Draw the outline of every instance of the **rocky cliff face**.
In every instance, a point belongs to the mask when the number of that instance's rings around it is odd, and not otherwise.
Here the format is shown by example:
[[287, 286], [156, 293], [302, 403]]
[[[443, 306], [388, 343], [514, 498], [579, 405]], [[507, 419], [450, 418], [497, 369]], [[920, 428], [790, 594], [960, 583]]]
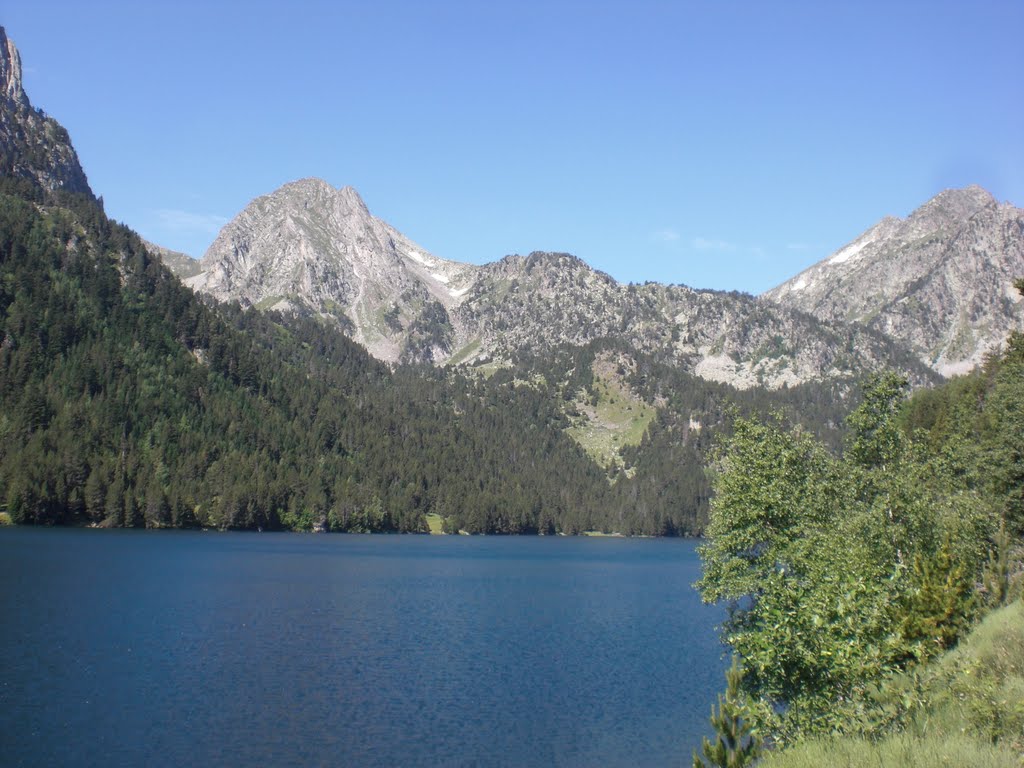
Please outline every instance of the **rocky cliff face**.
[[143, 243], [150, 252], [161, 260], [164, 265], [182, 279], [193, 277], [201, 272], [200, 262], [184, 253], [168, 249], [143, 239]]
[[540, 352], [562, 344], [580, 345], [600, 338], [615, 338], [706, 378], [744, 387], [794, 385], [806, 381], [857, 375], [867, 370], [895, 364], [922, 382], [929, 373], [875, 330], [817, 321], [808, 315], [742, 294], [692, 290], [682, 286], [625, 286], [570, 255], [545, 253], [509, 257], [481, 267], [447, 261], [425, 252], [389, 225], [371, 215], [353, 188], [335, 189], [321, 180], [306, 178], [255, 200], [224, 229], [202, 260], [202, 273], [185, 281], [195, 289], [248, 306], [314, 312], [334, 317], [378, 358], [454, 364], [491, 359], [508, 359], [518, 351]]
[[20, 54], [0, 26], [0, 174], [28, 179], [49, 192], [63, 191], [93, 195], [67, 132], [61, 125], [41, 111], [33, 108], [23, 88]]
[[[929, 377], [902, 350], [877, 333], [861, 328], [829, 324], [744, 294], [694, 290], [687, 287], [656, 284], [622, 285], [571, 255], [536, 253], [524, 258], [516, 256], [482, 267], [475, 286], [455, 312], [461, 341], [497, 357], [508, 357], [523, 348], [537, 353], [561, 344], [580, 345], [601, 338], [621, 339], [636, 349], [705, 378], [743, 388], [762, 386], [774, 388], [808, 381], [849, 377], [886, 366], [899, 367], [920, 383]], [[452, 359], [460, 361], [460, 350]]]
[[449, 327], [448, 312], [461, 301], [473, 281], [478, 268], [436, 258], [370, 213], [356, 191], [350, 187], [335, 189], [320, 179], [306, 179], [285, 185], [271, 194], [256, 199], [222, 230], [201, 261], [202, 273], [185, 281], [192, 287], [223, 300], [234, 300], [257, 308], [316, 312], [334, 317], [378, 358], [393, 361], [401, 358], [423, 360], [446, 359], [449, 334], [432, 332], [440, 326]]
[[878, 331], [909, 346], [921, 361], [946, 376], [965, 372], [979, 363], [986, 353], [1001, 345], [1010, 331], [1024, 329], [1024, 315], [1012, 280], [1024, 275], [1024, 210], [996, 202], [984, 189], [976, 186], [941, 193], [904, 219], [886, 218], [844, 248], [765, 294], [767, 299], [831, 322], [853, 322]]

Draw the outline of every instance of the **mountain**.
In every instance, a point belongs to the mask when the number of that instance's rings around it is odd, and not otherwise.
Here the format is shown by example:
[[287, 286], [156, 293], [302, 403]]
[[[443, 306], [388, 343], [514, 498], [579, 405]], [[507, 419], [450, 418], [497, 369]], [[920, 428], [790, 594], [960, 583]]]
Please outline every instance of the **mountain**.
[[[395, 361], [405, 357], [414, 339], [410, 328], [430, 323], [433, 317], [446, 318], [447, 311], [458, 304], [473, 281], [477, 268], [436, 258], [384, 222], [372, 216], [356, 191], [350, 187], [335, 189], [319, 179], [306, 179], [285, 185], [271, 194], [256, 199], [222, 230], [201, 261], [201, 273], [185, 280], [189, 286], [223, 300], [233, 300], [262, 309], [298, 309], [333, 316], [351, 331], [352, 337], [380, 359]], [[422, 347], [416, 358], [445, 359], [449, 350], [442, 338]]]
[[[565, 253], [511, 256], [480, 268], [431, 256], [370, 214], [354, 191], [306, 180], [259, 200], [222, 233], [224, 257], [210, 253], [195, 282], [241, 298], [238, 304], [211, 301], [184, 287], [161, 262], [195, 265], [151, 245], [107, 217], [86, 184], [74, 185], [71, 142], [23, 141], [35, 118], [22, 97], [0, 103], [0, 142], [9, 149], [0, 185], [0, 517], [20, 522], [139, 526], [278, 527], [353, 530], [424, 530], [428, 516], [454, 530], [513, 533], [600, 530], [653, 535], [700, 532], [707, 510], [706, 452], [732, 412], [779, 412], [817, 434], [836, 439], [849, 403], [847, 378], [898, 356], [900, 351], [872, 330], [836, 328], [754, 297], [665, 286], [624, 286]], [[696, 367], [706, 378], [746, 376], [750, 383], [788, 381], [793, 371], [833, 372], [844, 381], [744, 392], [687, 373]], [[413, 361], [477, 361], [478, 368], [383, 365], [341, 332], [339, 325], [382, 352]], [[259, 304], [296, 307], [295, 313], [244, 311]], [[336, 293], [315, 294], [331, 270]], [[259, 293], [268, 276], [278, 281], [278, 294]]]
[[187, 254], [162, 247], [143, 238], [142, 242], [151, 254], [158, 257], [165, 266], [182, 279], [194, 276], [202, 272], [198, 261]]
[[919, 382], [928, 381], [929, 373], [881, 334], [862, 327], [828, 322], [746, 295], [655, 284], [623, 285], [572, 255], [537, 252], [524, 257], [515, 255], [478, 267], [433, 256], [372, 214], [352, 187], [337, 189], [316, 178], [293, 182], [251, 202], [220, 234], [201, 261], [202, 273], [185, 279], [189, 286], [223, 300], [239, 301], [244, 307], [284, 309], [333, 317], [375, 356], [388, 362], [407, 361], [453, 364], [489, 361], [507, 362], [521, 352], [538, 353], [564, 344], [581, 345], [605, 338], [618, 339], [702, 377], [743, 388], [792, 386], [809, 381], [854, 377], [885, 366], [901, 368]]
[[[382, 364], [330, 323], [302, 312], [255, 312], [201, 297], [174, 278], [161, 261], [194, 266], [185, 259], [146, 243], [127, 227], [109, 220], [86, 184], [74, 185], [71, 143], [22, 140], [38, 116], [20, 98], [0, 102], [0, 142], [9, 149], [0, 184], [0, 522], [118, 526], [423, 531], [430, 520], [451, 530], [496, 533], [611, 531], [651, 535], [698, 533], [706, 520], [707, 488], [703, 456], [732, 409], [811, 414], [809, 428], [834, 434], [847, 402], [837, 386], [742, 391], [701, 380], [613, 338], [549, 350], [547, 337], [533, 343], [545, 353], [533, 359], [522, 335], [508, 336], [508, 346], [520, 360], [478, 371]], [[567, 304], [603, 286], [628, 309], [628, 290], [571, 257], [549, 254], [507, 258], [486, 269], [454, 264], [435, 258], [371, 217], [353, 192], [311, 182], [286, 190], [305, 202], [290, 212], [290, 225], [307, 236], [338, 237], [338, 273], [356, 284], [354, 305], [380, 312], [384, 328], [400, 330], [401, 354], [423, 360], [473, 331], [495, 345], [504, 338], [500, 317], [517, 306], [518, 285], [565, 294]], [[261, 241], [243, 229], [235, 240], [239, 259], [219, 265], [230, 279], [258, 266], [246, 261], [246, 242], [256, 252]], [[299, 277], [322, 266], [297, 247], [286, 255]], [[540, 314], [563, 310], [548, 299], [533, 306]], [[474, 287], [480, 308], [461, 314]], [[577, 338], [587, 339], [612, 327], [596, 325]], [[281, 284], [304, 290], [315, 283], [299, 279]], [[373, 326], [358, 313], [349, 330]]]
[[92, 196], [91, 190], [66, 130], [55, 120], [32, 106], [23, 87], [20, 54], [0, 26], [0, 175], [27, 180], [50, 192], [61, 191]]
[[[427, 531], [427, 514], [443, 518], [451, 528], [480, 532], [574, 532], [616, 524], [621, 531], [692, 532], [699, 530], [698, 509], [675, 495], [668, 520], [643, 519], [620, 501], [606, 474], [563, 430], [563, 416], [543, 390], [508, 379], [474, 380], [410, 366], [391, 371], [331, 325], [300, 316], [243, 311], [236, 306], [209, 301], [182, 285], [132, 230], [108, 219], [81, 176], [71, 145], [58, 125], [32, 110], [20, 88], [13, 88], [16, 97], [0, 101], [0, 144], [7, 151], [0, 175], [0, 522], [138, 527], [188, 527]], [[17, 52], [3, 35], [7, 84], [20, 83]]]
[[887, 217], [831, 256], [764, 294], [764, 298], [830, 322], [852, 322], [878, 331], [909, 346], [920, 360], [945, 376], [967, 372], [1005, 341], [1010, 331], [1024, 329], [1024, 318], [1012, 280], [1024, 276], [1024, 210], [999, 202], [978, 186], [944, 191], [903, 219]]

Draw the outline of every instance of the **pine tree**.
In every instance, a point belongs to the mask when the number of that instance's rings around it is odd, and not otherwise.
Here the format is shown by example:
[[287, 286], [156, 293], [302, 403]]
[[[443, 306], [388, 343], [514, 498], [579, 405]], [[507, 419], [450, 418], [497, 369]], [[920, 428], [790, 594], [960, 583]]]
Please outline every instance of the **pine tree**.
[[915, 555], [911, 577], [912, 590], [905, 601], [902, 634], [912, 654], [919, 660], [925, 660], [952, 647], [969, 623], [973, 612], [975, 598], [970, 577], [963, 565], [955, 560], [951, 539], [947, 535], [938, 551], [931, 556]]
[[706, 737], [701, 740], [706, 764], [694, 749], [693, 768], [742, 768], [750, 765], [761, 755], [763, 740], [750, 725], [750, 712], [744, 696], [740, 689], [743, 672], [735, 655], [731, 667], [726, 673], [727, 688], [724, 697], [719, 694], [717, 710], [713, 706], [710, 721], [718, 736], [714, 743]]
[[987, 600], [991, 606], [998, 607], [1007, 603], [1010, 589], [1010, 560], [1011, 540], [1004, 518], [994, 539], [994, 549], [990, 548], [988, 554], [988, 558], [982, 574], [984, 590]]

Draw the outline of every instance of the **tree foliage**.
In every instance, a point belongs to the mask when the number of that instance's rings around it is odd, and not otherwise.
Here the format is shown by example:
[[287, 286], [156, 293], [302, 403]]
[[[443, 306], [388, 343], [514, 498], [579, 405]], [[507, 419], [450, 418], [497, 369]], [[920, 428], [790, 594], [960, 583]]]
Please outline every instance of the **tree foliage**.
[[906, 384], [887, 373], [868, 383], [860, 406], [849, 416], [848, 449], [839, 459], [801, 430], [742, 418], [718, 455], [707, 542], [701, 549], [705, 575], [697, 585], [707, 602], [725, 601], [731, 606], [724, 637], [745, 663], [744, 689], [751, 696], [758, 726], [782, 743], [813, 734], [843, 730], [867, 705], [867, 692], [882, 677], [948, 648], [968, 625], [973, 580], [978, 576], [996, 519], [994, 505], [966, 468], [966, 456], [948, 450], [929, 450], [927, 436], [907, 434], [901, 419]]

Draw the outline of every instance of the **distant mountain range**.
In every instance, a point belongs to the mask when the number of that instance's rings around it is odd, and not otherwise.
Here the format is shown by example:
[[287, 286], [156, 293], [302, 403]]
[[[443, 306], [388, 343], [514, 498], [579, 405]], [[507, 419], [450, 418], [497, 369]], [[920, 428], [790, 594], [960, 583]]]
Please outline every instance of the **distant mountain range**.
[[[193, 289], [246, 306], [328, 316], [380, 360], [452, 365], [507, 362], [516, 355], [611, 339], [686, 372], [741, 388], [794, 386], [803, 382], [849, 380], [885, 366], [901, 370], [918, 384], [971, 368], [1023, 323], [1012, 279], [1024, 274], [1024, 210], [997, 202], [980, 187], [945, 191], [903, 220], [887, 218], [835, 254], [760, 297], [661, 284], [623, 285], [571, 255], [539, 252], [478, 266], [450, 261], [430, 253], [372, 214], [352, 187], [337, 189], [319, 179], [304, 179], [255, 199], [223, 229], [200, 263], [152, 244], [152, 250]], [[12, 43], [0, 31], [0, 172], [58, 193], [92, 194], [66, 130], [30, 104], [22, 86], [20, 57]]]
[[[932, 376], [900, 338], [866, 323], [849, 323], [846, 317], [820, 316], [782, 300], [662, 284], [623, 285], [571, 255], [539, 252], [479, 266], [445, 260], [426, 251], [370, 212], [354, 188], [336, 189], [318, 178], [293, 182], [255, 200], [223, 229], [200, 263], [200, 274], [188, 274], [191, 263], [170, 264], [194, 289], [250, 307], [313, 313], [334, 319], [380, 360], [453, 364], [508, 360], [519, 352], [537, 352], [563, 344], [580, 345], [610, 337], [702, 377], [739, 387], [796, 385], [804, 382], [856, 377], [882, 367], [900, 368], [920, 384]], [[1013, 306], [1006, 305], [1003, 327], [1010, 327]]]
[[[655, 284], [623, 285], [571, 255], [539, 252], [478, 266], [448, 261], [426, 251], [369, 212], [355, 190], [307, 178], [257, 199], [225, 227], [201, 263], [148, 242], [108, 218], [91, 190], [65, 129], [28, 102], [17, 52], [0, 27], [0, 429], [0, 510], [18, 522], [370, 530], [424, 530], [428, 524], [481, 532], [576, 532], [589, 529], [650, 534], [700, 532], [708, 506], [707, 452], [733, 413], [776, 413], [838, 446], [856, 380], [874, 370], [894, 367], [920, 386], [940, 379], [927, 363], [976, 361], [1018, 320], [1005, 283], [1020, 270], [1020, 210], [995, 203], [978, 189], [946, 193], [903, 222], [887, 221], [774, 295], [762, 297]], [[943, 344], [949, 319], [964, 318], [957, 345]], [[913, 301], [927, 303], [926, 312], [898, 314]], [[862, 303], [837, 310], [833, 293]], [[379, 360], [433, 365], [383, 366]]]

